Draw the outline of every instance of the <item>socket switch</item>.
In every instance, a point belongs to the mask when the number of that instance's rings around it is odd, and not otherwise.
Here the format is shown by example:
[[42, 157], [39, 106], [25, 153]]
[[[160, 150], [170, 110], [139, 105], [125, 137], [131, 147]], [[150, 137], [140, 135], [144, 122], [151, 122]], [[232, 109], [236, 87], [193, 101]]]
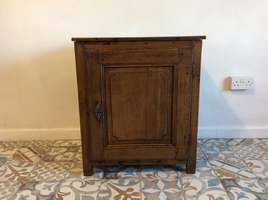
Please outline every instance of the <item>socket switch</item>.
[[234, 76], [230, 77], [230, 89], [233, 90], [247, 90], [253, 88], [254, 84], [254, 79], [252, 77], [242, 76]]

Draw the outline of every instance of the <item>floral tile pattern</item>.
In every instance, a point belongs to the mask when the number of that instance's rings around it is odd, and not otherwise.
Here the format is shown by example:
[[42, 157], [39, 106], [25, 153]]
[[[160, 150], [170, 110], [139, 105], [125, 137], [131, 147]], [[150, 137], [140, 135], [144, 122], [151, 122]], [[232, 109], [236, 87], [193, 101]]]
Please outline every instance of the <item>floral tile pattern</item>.
[[227, 194], [221, 183], [220, 179], [217, 177], [213, 169], [207, 160], [203, 160], [201, 161], [197, 161], [197, 166], [196, 173], [192, 175], [183, 173], [180, 178], [185, 199], [190, 200], [196, 200], [200, 199], [209, 200], [214, 199], [227, 200], [229, 199]]
[[108, 168], [94, 168], [94, 176], [84, 177], [82, 171], [82, 160], [80, 140], [31, 141], [20, 141], [0, 142], [0, 199], [7, 200], [92, 200], [107, 200], [111, 199], [118, 200], [140, 200], [144, 199], [151, 200], [165, 199], [170, 200], [240, 200], [247, 199], [268, 200], [268, 139], [201, 139], [198, 141], [197, 162], [197, 169], [195, 174], [187, 174], [182, 171], [178, 171], [181, 165], [173, 166], [151, 166], [135, 167], [118, 165]]
[[220, 180], [228, 195], [231, 200], [246, 199], [256, 199], [261, 200], [268, 199], [268, 152], [268, 144], [267, 139], [219, 139], [221, 140], [213, 139], [202, 140], [201, 149], [207, 157], [209, 162], [216, 174]]
[[169, 180], [165, 180], [158, 178], [147, 179], [143, 178], [141, 181], [141, 187], [142, 195], [143, 199], [148, 199], [152, 200], [157, 199], [173, 199], [171, 200], [180, 199], [184, 199], [184, 197], [180, 180], [179, 179]]

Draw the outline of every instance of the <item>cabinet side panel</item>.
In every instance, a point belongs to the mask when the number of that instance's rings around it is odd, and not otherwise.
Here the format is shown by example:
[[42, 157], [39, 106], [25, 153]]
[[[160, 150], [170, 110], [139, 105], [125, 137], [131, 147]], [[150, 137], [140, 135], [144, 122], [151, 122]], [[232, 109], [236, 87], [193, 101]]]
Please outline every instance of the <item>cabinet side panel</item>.
[[197, 141], [198, 121], [199, 101], [200, 73], [201, 63], [202, 45], [202, 41], [193, 41], [193, 78], [192, 95], [191, 116], [191, 129], [189, 141], [188, 155], [187, 168], [187, 172], [190, 173], [194, 173], [196, 168], [196, 161]]
[[75, 42], [75, 48], [76, 66], [77, 84], [78, 88], [79, 108], [80, 122], [80, 126], [82, 145], [82, 150], [83, 164], [84, 174], [89, 174], [91, 173], [90, 160], [90, 145], [89, 130], [87, 114], [87, 104], [88, 100], [87, 95], [87, 72], [85, 62], [84, 54], [83, 45], [77, 42]]

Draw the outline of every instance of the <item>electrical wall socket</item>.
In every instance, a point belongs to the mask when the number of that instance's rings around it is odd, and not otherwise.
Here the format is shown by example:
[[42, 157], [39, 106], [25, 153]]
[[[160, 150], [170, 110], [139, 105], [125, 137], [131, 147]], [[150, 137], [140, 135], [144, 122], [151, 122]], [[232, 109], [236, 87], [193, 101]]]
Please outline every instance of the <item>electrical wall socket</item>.
[[252, 77], [242, 76], [231, 76], [230, 79], [230, 89], [233, 90], [247, 90], [253, 88], [254, 84], [254, 79]]

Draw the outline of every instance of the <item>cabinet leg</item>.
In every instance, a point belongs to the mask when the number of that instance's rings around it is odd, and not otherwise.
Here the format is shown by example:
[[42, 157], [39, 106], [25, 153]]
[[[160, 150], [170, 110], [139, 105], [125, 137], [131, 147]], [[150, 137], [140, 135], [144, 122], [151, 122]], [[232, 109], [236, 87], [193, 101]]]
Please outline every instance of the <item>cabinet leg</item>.
[[92, 176], [93, 174], [93, 165], [91, 164], [87, 164], [89, 165], [85, 166], [83, 172], [84, 170], [84, 176]]
[[186, 173], [189, 174], [194, 174], [196, 171], [196, 161], [194, 160], [188, 160], [186, 164]]

